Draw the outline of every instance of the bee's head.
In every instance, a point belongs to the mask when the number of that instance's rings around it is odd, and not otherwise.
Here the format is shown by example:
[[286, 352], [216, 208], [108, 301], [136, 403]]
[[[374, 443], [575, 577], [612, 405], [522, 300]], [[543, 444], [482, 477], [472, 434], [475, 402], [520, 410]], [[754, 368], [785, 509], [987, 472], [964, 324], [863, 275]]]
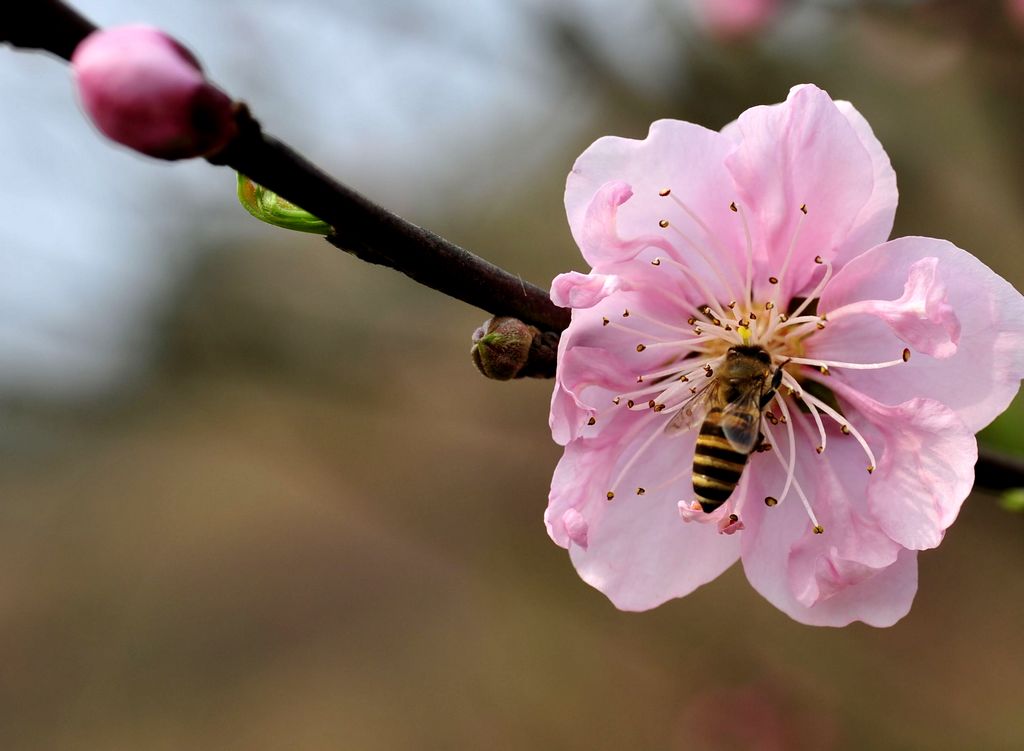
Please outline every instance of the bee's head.
[[771, 357], [766, 350], [759, 346], [755, 345], [737, 345], [729, 349], [727, 353], [727, 358], [731, 359], [742, 358], [752, 358], [766, 365], [771, 365]]

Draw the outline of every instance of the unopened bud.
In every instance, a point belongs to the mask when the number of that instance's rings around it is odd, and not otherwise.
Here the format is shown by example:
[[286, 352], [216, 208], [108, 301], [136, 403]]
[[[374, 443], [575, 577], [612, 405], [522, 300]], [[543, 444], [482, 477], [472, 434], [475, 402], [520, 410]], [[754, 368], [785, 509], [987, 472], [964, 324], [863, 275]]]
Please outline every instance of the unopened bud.
[[237, 196], [240, 203], [248, 212], [265, 223], [291, 230], [326, 235], [334, 231], [330, 225], [253, 181], [244, 175], [238, 174]]
[[145, 25], [130, 25], [99, 30], [91, 34], [76, 47], [71, 59], [74, 76], [83, 108], [100, 131], [113, 140], [149, 156], [171, 160], [202, 156], [221, 150], [237, 132], [232, 101], [226, 94], [207, 81], [197, 60], [188, 50], [160, 30]]
[[490, 319], [473, 333], [471, 355], [479, 371], [487, 377], [498, 380], [509, 380], [521, 375], [529, 360], [530, 353], [535, 337], [540, 336], [540, 330], [515, 318], [504, 316], [497, 316]]

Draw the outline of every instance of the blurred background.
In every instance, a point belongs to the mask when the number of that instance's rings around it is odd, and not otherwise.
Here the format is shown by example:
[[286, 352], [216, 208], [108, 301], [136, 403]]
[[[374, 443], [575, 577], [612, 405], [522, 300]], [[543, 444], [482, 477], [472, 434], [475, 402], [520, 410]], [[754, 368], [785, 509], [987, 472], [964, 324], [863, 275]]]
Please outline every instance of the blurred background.
[[[541, 525], [550, 475], [560, 453], [546, 427], [550, 382], [495, 383], [479, 377], [468, 359], [470, 333], [487, 315], [418, 287], [394, 272], [360, 264], [321, 240], [260, 225], [234, 203], [234, 174], [199, 162], [168, 166], [105, 143], [78, 112], [66, 67], [44, 56], [0, 48], [0, 311], [0, 749], [668, 749], [1023, 749], [1024, 518], [977, 491], [939, 549], [921, 554], [919, 595], [909, 616], [893, 628], [814, 629], [792, 622], [751, 590], [738, 567], [696, 593], [645, 614], [621, 614], [579, 578]], [[1015, 2], [747, 2], [746, 17], [723, 14], [730, 1], [480, 0], [291, 0], [79, 0], [76, 6], [101, 26], [142, 20], [163, 27], [194, 49], [216, 82], [251, 106], [265, 127], [371, 198], [545, 287], [556, 273], [584, 266], [565, 225], [560, 195], [574, 157], [601, 134], [643, 137], [651, 120], [673, 116], [718, 128], [752, 105], [782, 101], [792, 83], [813, 81], [864, 112], [894, 161], [902, 194], [894, 235], [942, 236], [973, 252], [1020, 288], [1024, 283], [1024, 10]], [[983, 436], [989, 445], [1024, 453], [1024, 407], [1016, 406]]]

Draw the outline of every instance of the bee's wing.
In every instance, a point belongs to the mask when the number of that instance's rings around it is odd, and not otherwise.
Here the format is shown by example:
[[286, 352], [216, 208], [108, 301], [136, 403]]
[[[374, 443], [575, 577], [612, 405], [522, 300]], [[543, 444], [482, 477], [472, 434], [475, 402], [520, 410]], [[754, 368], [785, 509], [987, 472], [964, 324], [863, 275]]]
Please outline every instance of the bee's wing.
[[733, 449], [740, 453], [749, 454], [757, 445], [760, 432], [760, 388], [755, 384], [738, 398], [731, 401], [723, 408], [721, 424], [723, 433]]
[[703, 420], [712, 397], [716, 392], [718, 381], [715, 379], [707, 383], [685, 401], [665, 427], [665, 432], [670, 435], [683, 433], [700, 425]]

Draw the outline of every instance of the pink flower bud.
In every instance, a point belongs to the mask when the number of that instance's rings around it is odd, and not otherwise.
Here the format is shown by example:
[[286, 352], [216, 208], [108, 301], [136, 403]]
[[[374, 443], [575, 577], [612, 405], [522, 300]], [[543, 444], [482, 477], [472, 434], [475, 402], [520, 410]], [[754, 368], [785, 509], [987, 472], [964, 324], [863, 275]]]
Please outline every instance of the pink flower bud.
[[72, 57], [72, 67], [83, 107], [100, 131], [113, 140], [150, 156], [172, 160], [201, 156], [222, 148], [236, 133], [231, 99], [205, 79], [198, 61], [181, 45], [158, 29], [141, 25], [130, 25], [96, 31], [79, 44]]

